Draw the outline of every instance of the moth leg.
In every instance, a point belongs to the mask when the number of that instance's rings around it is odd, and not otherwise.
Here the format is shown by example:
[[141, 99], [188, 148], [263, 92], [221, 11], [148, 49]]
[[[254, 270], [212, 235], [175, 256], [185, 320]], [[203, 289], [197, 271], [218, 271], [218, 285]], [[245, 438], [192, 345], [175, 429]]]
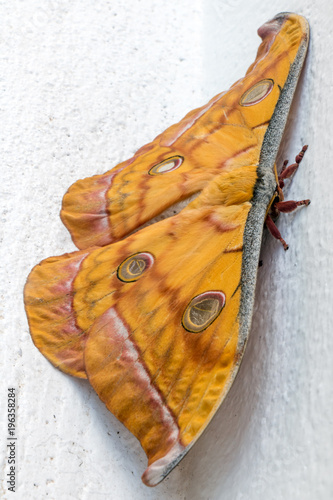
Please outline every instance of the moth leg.
[[300, 163], [301, 162], [308, 147], [305, 144], [299, 154], [295, 158], [295, 163], [287, 166], [288, 160], [284, 161], [282, 169], [278, 177], [277, 195], [275, 200], [272, 205], [272, 212], [273, 218], [279, 214], [280, 212], [285, 213], [289, 213], [295, 210], [299, 206], [303, 205], [307, 206], [311, 203], [309, 199], [299, 201], [289, 200], [284, 202], [284, 196], [282, 190], [284, 186], [284, 180], [291, 177], [295, 172], [298, 168]]
[[295, 163], [292, 164], [288, 166], [288, 160], [284, 160], [283, 166], [279, 175], [278, 176], [279, 185], [280, 189], [283, 189], [284, 185], [284, 180], [291, 177], [296, 171], [298, 169], [300, 162], [301, 162], [308, 147], [307, 145], [304, 145], [302, 149], [299, 154], [295, 157]]
[[[296, 209], [300, 206], [307, 206], [310, 204], [310, 200], [308, 198], [307, 200], [293, 201], [295, 200], [281, 201], [274, 201], [271, 207], [270, 212], [266, 217], [265, 222], [268, 229], [274, 238], [278, 239], [283, 244], [284, 250], [288, 250], [288, 245], [282, 237], [280, 233], [273, 220], [273, 218], [276, 219], [280, 213], [290, 213]], [[276, 199], [281, 199], [278, 193]]]
[[274, 200], [266, 217], [265, 222], [267, 227], [272, 235], [282, 243], [285, 250], [288, 250], [288, 245], [282, 237], [273, 220], [277, 218], [280, 213], [290, 213], [300, 206], [307, 206], [311, 203], [309, 199], [298, 201], [291, 200], [285, 201], [283, 191], [285, 179], [290, 178], [295, 173], [299, 166], [299, 165], [303, 158], [308, 146], [304, 145], [301, 151], [295, 158], [295, 163], [288, 166], [288, 160], [285, 160], [280, 173], [277, 177], [278, 182]]
[[281, 242], [284, 248], [284, 250], [288, 250], [288, 245], [282, 237], [281, 234], [278, 229], [270, 215], [267, 215], [265, 221], [266, 225], [272, 236]]
[[274, 208], [276, 208], [278, 212], [287, 213], [294, 211], [297, 207], [302, 206], [308, 206], [310, 203], [310, 199], [305, 199], [307, 200], [303, 200], [297, 201], [291, 200], [285, 201], [281, 201], [274, 203]]

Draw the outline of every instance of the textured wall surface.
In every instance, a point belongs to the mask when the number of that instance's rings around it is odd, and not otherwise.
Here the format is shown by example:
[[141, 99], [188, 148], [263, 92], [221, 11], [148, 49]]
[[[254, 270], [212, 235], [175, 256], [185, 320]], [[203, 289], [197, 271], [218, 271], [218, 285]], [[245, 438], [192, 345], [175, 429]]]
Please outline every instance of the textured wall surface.
[[[311, 1], [180, 0], [176, 2], [128, 0], [72, 0], [14, 0], [0, 3], [2, 164], [1, 199], [2, 212], [1, 281], [2, 331], [0, 357], [1, 367], [0, 418], [1, 498], [38, 499], [125, 499], [330, 500], [333, 496], [333, 385], [332, 284], [333, 232], [329, 209], [333, 179], [331, 162], [332, 140], [332, 41], [333, 3], [328, 0], [318, 3]], [[63, 193], [74, 180], [105, 171], [125, 159], [192, 108], [197, 107], [244, 75], [255, 55], [259, 40], [255, 31], [264, 22], [284, 10], [299, 12], [310, 20], [311, 44], [305, 69], [295, 100], [279, 157], [292, 159], [305, 142], [311, 146], [287, 193], [290, 199], [312, 198], [311, 207], [280, 218], [279, 227], [290, 247], [287, 253], [270, 236], [265, 236], [251, 335], [240, 372], [224, 404], [199, 442], [164, 482], [153, 490], [146, 487], [139, 480], [147, 461], [136, 439], [111, 415], [85, 381], [76, 380], [54, 369], [32, 344], [23, 308], [22, 291], [29, 269], [43, 258], [75, 249], [58, 216]], [[6, 391], [11, 385], [17, 389], [17, 493], [7, 492]]]

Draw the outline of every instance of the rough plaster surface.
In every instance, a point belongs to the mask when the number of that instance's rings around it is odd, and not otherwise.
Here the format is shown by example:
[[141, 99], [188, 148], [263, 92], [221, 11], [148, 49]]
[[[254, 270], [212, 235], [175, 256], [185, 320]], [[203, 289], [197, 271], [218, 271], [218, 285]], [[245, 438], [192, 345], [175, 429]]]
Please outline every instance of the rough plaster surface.
[[[330, 210], [333, 173], [330, 160], [332, 147], [332, 38], [333, 4], [328, 0], [317, 3], [310, 1], [181, 0], [175, 3], [159, 0], [97, 1], [33, 0], [0, 2], [1, 34], [2, 184], [1, 305], [2, 309], [0, 418], [1, 452], [1, 498], [38, 499], [125, 499], [330, 500], [333, 496], [333, 393], [332, 278], [333, 236]], [[295, 101], [280, 156], [292, 159], [304, 143], [311, 144], [300, 170], [289, 189], [289, 198], [312, 198], [311, 207], [280, 219], [279, 226], [291, 249], [286, 254], [272, 238], [265, 236], [252, 331], [241, 369], [227, 399], [202, 438], [165, 482], [152, 490], [141, 484], [140, 476], [146, 465], [146, 459], [136, 439], [109, 413], [88, 384], [65, 375], [54, 369], [32, 345], [21, 299], [24, 282], [31, 267], [43, 258], [75, 249], [58, 216], [62, 196], [72, 181], [109, 169], [194, 108], [241, 77], [254, 58], [259, 41], [255, 31], [264, 21], [285, 10], [303, 13], [311, 24], [311, 45], [306, 67]], [[6, 450], [6, 390], [9, 385], [18, 388], [17, 427], [17, 493], [6, 492], [5, 474], [8, 470]]]

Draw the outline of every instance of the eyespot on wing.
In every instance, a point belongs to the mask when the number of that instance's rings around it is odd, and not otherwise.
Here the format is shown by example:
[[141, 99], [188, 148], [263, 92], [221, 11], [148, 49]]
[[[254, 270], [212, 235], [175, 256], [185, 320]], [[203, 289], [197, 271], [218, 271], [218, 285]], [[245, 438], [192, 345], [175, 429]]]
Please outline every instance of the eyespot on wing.
[[225, 304], [225, 294], [220, 291], [207, 291], [193, 298], [188, 305], [183, 315], [182, 322], [183, 327], [189, 332], [195, 333], [199, 333], [205, 330], [218, 316], [222, 310]]
[[251, 106], [256, 104], [260, 102], [267, 97], [272, 90], [274, 85], [273, 79], [265, 79], [258, 82], [249, 89], [244, 93], [240, 100], [240, 104], [243, 106]]

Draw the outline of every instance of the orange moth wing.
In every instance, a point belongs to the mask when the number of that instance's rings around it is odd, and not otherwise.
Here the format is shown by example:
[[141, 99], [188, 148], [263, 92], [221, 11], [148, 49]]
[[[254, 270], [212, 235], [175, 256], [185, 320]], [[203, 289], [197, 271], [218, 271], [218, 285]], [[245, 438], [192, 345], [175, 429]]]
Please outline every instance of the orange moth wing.
[[104, 174], [79, 181], [72, 186], [64, 197], [61, 216], [80, 251], [47, 259], [33, 269], [25, 286], [25, 304], [32, 336], [36, 345], [53, 364], [65, 372], [83, 378], [87, 378], [112, 413], [139, 439], [148, 459], [148, 467], [142, 479], [149, 487], [158, 484], [177, 464], [201, 435], [223, 400], [237, 372], [245, 347], [251, 320], [262, 231], [266, 213], [276, 187], [274, 163], [292, 99], [306, 52], [309, 34], [306, 19], [295, 14], [283, 13], [261, 27], [259, 33], [263, 40], [255, 60], [244, 78], [235, 83], [229, 91], [218, 95], [205, 106], [190, 113], [178, 124], [171, 127], [137, 152], [134, 157]]
[[160, 215], [172, 215], [180, 203], [199, 193], [215, 176], [235, 162], [238, 166], [259, 163], [262, 142], [276, 105], [289, 74], [290, 63], [295, 60], [305, 28], [302, 18], [282, 15], [259, 29], [259, 33], [263, 40], [254, 63], [250, 67], [245, 77], [236, 82], [229, 91], [218, 94], [205, 105], [189, 113], [177, 124], [172, 126], [138, 151], [132, 158], [118, 165], [108, 172], [78, 181], [72, 185], [64, 197], [61, 213], [62, 220], [70, 232], [77, 247], [82, 249], [95, 245], [104, 245], [118, 240]]

